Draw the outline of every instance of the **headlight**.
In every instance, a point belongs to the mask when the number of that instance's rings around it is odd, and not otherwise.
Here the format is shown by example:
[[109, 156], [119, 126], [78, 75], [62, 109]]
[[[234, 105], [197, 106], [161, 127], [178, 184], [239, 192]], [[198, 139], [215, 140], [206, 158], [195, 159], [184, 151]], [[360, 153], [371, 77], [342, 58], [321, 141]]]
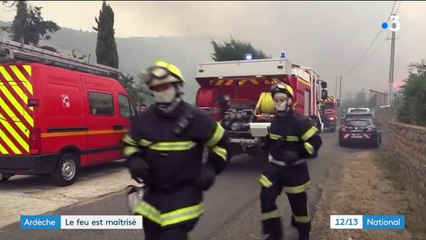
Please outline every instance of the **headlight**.
[[236, 115], [233, 111], [232, 113], [229, 114], [231, 115], [229, 115], [231, 119], [235, 119]]
[[236, 113], [236, 119], [241, 119], [242, 117], [242, 113]]
[[237, 123], [233, 123], [231, 126], [231, 130], [235, 131], [239, 129], [239, 124]]
[[224, 120], [228, 120], [230, 118], [229, 114], [225, 114], [224, 119]]

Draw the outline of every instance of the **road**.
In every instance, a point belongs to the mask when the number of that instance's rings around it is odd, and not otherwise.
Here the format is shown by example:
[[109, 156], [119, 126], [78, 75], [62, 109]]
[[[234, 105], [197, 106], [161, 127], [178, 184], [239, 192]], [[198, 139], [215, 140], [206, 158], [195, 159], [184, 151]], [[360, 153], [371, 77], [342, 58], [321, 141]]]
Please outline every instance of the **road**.
[[[197, 240], [210, 239], [221, 231], [225, 231], [226, 227], [248, 208], [254, 204], [258, 198], [260, 187], [257, 180], [262, 168], [262, 163], [245, 155], [236, 156], [229, 167], [218, 179], [214, 187], [205, 194], [205, 213], [195, 230], [191, 234], [191, 239]], [[19, 230], [19, 222], [4, 227], [0, 231], [0, 239], [14, 240], [15, 239], [38, 240], [60, 239], [64, 240], [85, 239], [101, 240], [142, 239], [142, 231], [138, 230], [64, 230], [60, 231], [44, 230]], [[339, 148], [337, 141], [337, 133], [323, 133], [322, 137], [324, 142], [318, 158], [309, 161], [312, 186], [309, 192], [309, 204], [312, 214], [315, 214], [315, 206], [321, 196], [321, 185], [329, 175], [334, 165], [339, 163], [338, 159], [350, 157], [363, 149]], [[125, 192], [121, 191], [90, 200], [81, 202], [46, 213], [47, 214], [76, 215], [120, 215], [127, 214]], [[282, 200], [285, 215], [284, 219], [287, 239], [292, 239], [295, 235], [295, 231], [287, 225], [290, 214], [288, 204]], [[244, 239], [234, 235], [233, 239]]]

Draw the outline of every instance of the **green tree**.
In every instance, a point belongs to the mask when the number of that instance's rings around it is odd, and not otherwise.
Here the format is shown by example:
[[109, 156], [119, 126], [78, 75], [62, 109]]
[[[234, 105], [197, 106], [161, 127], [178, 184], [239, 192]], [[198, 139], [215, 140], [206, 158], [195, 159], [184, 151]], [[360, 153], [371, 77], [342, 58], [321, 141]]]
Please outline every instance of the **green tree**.
[[212, 39], [211, 42], [214, 52], [212, 55], [212, 59], [215, 61], [243, 60], [245, 59], [245, 54], [252, 53], [252, 59], [259, 59], [272, 58], [266, 55], [260, 50], [255, 49], [250, 42], [236, 40], [231, 36], [230, 42], [225, 41], [224, 40], [222, 44], [218, 44], [218, 43]]
[[95, 20], [97, 24], [97, 27], [93, 27], [94, 30], [97, 31], [97, 40], [96, 51], [97, 63], [100, 64], [116, 68], [119, 66], [119, 61], [116, 44], [114, 35], [115, 31], [113, 27], [114, 25], [114, 13], [110, 5], [103, 1], [102, 9], [100, 10], [99, 19], [95, 17]]
[[399, 121], [404, 122], [410, 124], [426, 126], [426, 62], [423, 58], [419, 63], [413, 63], [409, 65], [409, 77], [401, 88], [402, 97], [402, 101], [397, 109], [397, 116]]
[[51, 21], [44, 21], [41, 15], [41, 11], [42, 7], [38, 7], [27, 4], [27, 1], [3, 1], [4, 4], [8, 2], [12, 4], [8, 7], [16, 6], [17, 12], [12, 24], [9, 28], [2, 28], [7, 31], [12, 40], [17, 41], [22, 41], [26, 44], [31, 44], [37, 46], [41, 38], [49, 41], [50, 37], [47, 32], [53, 33], [61, 29], [55, 22]]
[[119, 76], [119, 81], [127, 91], [135, 104], [139, 105], [142, 103], [146, 103], [147, 100], [151, 94], [150, 90], [148, 89], [146, 85], [140, 83], [138, 84], [135, 82], [134, 77], [129, 75], [129, 74], [126, 75], [122, 73]]

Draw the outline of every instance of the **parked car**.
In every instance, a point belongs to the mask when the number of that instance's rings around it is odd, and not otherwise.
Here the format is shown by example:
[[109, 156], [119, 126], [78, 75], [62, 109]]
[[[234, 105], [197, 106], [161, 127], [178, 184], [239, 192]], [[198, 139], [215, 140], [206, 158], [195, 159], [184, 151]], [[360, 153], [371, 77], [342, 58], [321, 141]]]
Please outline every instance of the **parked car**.
[[370, 113], [370, 109], [368, 108], [348, 108], [347, 113]]
[[368, 112], [351, 112], [353, 113], [348, 113], [343, 116], [341, 120], [341, 124], [342, 123], [346, 120], [355, 119], [363, 118], [364, 119], [369, 119], [373, 120], [373, 114], [372, 114]]
[[366, 143], [370, 145], [375, 148], [378, 148], [380, 144], [382, 139], [381, 132], [373, 123], [372, 119], [362, 118], [347, 118], [340, 127], [339, 132], [339, 146], [343, 146], [349, 143]]

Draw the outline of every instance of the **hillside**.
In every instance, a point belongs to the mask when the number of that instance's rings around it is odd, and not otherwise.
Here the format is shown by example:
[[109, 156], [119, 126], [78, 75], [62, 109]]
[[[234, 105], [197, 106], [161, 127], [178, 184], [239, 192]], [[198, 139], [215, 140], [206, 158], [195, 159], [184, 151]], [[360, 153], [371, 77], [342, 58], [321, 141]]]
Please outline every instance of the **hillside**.
[[[156, 59], [163, 59], [174, 63], [180, 67], [187, 81], [185, 99], [190, 102], [194, 101], [195, 96], [198, 85], [194, 80], [197, 63], [211, 61], [210, 56], [212, 49], [209, 36], [190, 36], [188, 37], [168, 37], [148, 38], [142, 37], [120, 38], [116, 38], [117, 48], [119, 56], [119, 67], [122, 72], [132, 74], [137, 80], [137, 75], [140, 70], [147, 67]], [[90, 54], [90, 62], [96, 62], [96, 56], [95, 52], [97, 33], [92, 32], [62, 28], [61, 30], [53, 34], [48, 42], [41, 41], [39, 45], [47, 45], [70, 52], [75, 48], [77, 55]], [[7, 33], [0, 31], [0, 37], [7, 38]], [[0, 27], [12, 24], [0, 21]]]

